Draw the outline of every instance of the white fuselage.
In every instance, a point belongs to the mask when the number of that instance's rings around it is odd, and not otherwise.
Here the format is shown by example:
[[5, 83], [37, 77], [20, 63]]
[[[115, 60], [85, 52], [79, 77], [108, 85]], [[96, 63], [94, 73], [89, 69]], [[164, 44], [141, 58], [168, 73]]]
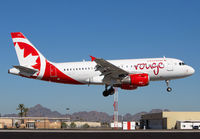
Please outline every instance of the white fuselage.
[[[175, 79], [182, 78], [192, 75], [194, 73], [194, 69], [193, 68], [189, 66], [184, 64], [181, 60], [170, 58], [149, 58], [145, 59], [137, 59], [117, 60], [109, 60], [107, 61], [111, 63], [130, 73], [136, 74], [139, 73], [148, 73], [151, 81], [166, 80], [171, 80]], [[103, 77], [105, 76], [100, 76], [101, 74], [100, 72], [95, 70], [96, 62], [84, 61], [82, 62], [78, 62], [58, 63], [54, 63], [55, 66], [61, 71], [65, 74], [74, 79], [82, 83], [87, 84], [103, 84]]]

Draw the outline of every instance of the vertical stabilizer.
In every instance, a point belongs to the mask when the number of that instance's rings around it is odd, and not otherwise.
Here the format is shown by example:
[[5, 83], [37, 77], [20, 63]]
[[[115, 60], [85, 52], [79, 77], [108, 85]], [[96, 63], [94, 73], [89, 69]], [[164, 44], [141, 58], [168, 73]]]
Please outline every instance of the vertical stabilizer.
[[21, 32], [12, 32], [11, 35], [14, 45], [18, 59], [20, 66], [26, 67], [32, 69], [34, 69], [38, 71], [37, 75], [38, 75], [42, 72], [39, 71], [45, 70], [42, 68], [45, 68], [45, 59], [44, 57], [34, 46]]

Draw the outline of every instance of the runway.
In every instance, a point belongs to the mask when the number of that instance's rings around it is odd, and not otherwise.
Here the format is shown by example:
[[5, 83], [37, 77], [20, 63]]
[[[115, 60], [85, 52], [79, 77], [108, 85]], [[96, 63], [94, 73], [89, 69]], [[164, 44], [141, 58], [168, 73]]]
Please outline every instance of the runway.
[[191, 138], [195, 139], [196, 138], [200, 138], [200, 131], [198, 130], [149, 130], [139, 130], [135, 131], [109, 130], [0, 130], [0, 139], [14, 139], [18, 138], [23, 139], [46, 139], [44, 138], [53, 139], [67, 139], [71, 138], [76, 139], [76, 138], [81, 139], [101, 139], [110, 138], [108, 139], [114, 138], [119, 139], [117, 138], [128, 139], [147, 139], [151, 138], [156, 139], [156, 138], [161, 139], [173, 139], [177, 138], [186, 139]]

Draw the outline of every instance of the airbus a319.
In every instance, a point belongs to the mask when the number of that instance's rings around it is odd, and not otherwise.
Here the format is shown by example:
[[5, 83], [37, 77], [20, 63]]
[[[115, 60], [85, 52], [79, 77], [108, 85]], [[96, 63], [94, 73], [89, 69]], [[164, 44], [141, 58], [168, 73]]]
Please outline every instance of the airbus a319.
[[98, 58], [91, 56], [91, 61], [75, 62], [58, 63], [52, 62], [46, 59], [35, 47], [21, 32], [15, 32], [11, 34], [12, 38], [19, 62], [19, 65], [15, 66], [7, 71], [10, 73], [24, 77], [41, 80], [59, 83], [69, 84], [84, 85], [105, 85], [105, 89], [103, 92], [103, 96], [108, 96], [114, 94], [115, 90], [114, 87], [118, 87], [122, 89], [128, 90], [132, 90], [149, 85], [150, 81], [165, 81], [167, 86], [167, 91], [169, 92], [173, 90], [169, 85], [170, 80], [178, 79], [187, 77], [193, 75], [195, 71], [192, 67], [187, 65], [182, 61], [177, 59], [171, 58], [156, 58], [134, 59], [112, 60], [105, 60], [101, 58]]

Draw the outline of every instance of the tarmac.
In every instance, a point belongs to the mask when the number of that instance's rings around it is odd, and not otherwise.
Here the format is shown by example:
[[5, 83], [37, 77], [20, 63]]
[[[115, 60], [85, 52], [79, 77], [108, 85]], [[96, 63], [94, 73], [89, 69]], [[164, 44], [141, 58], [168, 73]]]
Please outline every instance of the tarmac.
[[14, 139], [18, 138], [23, 139], [69, 139], [97, 139], [103, 139], [107, 138], [112, 139], [116, 138], [116, 139], [120, 138], [125, 139], [152, 139], [173, 139], [177, 138], [186, 139], [190, 138], [195, 139], [199, 139], [200, 137], [200, 130], [140, 130], [132, 131], [112, 130], [0, 130], [0, 139]]

